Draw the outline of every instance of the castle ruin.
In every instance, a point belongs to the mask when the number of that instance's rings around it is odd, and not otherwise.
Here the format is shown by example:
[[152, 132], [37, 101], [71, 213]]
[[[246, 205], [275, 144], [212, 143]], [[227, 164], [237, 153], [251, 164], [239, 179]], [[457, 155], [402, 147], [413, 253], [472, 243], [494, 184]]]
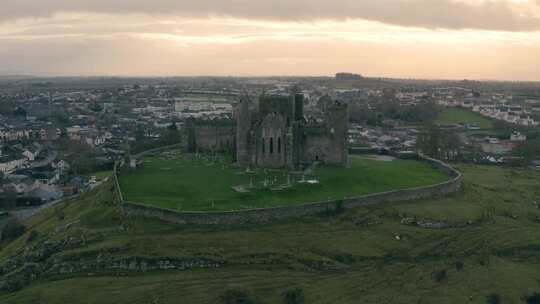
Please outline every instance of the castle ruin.
[[[227, 124], [221, 123], [209, 127], [207, 123], [195, 124], [192, 130], [197, 150], [214, 150], [226, 146], [230, 147], [238, 165], [244, 167], [281, 168], [296, 169], [306, 167], [314, 163], [320, 163], [325, 165], [346, 166], [348, 162], [348, 145], [347, 141], [348, 127], [348, 108], [346, 104], [336, 101], [332, 101], [325, 105], [323, 113], [319, 119], [304, 116], [304, 96], [300, 94], [287, 94], [285, 95], [261, 95], [257, 104], [244, 97], [236, 106], [233, 120]], [[234, 135], [234, 144], [229, 144]], [[220, 140], [225, 140], [225, 144], [220, 144]]]

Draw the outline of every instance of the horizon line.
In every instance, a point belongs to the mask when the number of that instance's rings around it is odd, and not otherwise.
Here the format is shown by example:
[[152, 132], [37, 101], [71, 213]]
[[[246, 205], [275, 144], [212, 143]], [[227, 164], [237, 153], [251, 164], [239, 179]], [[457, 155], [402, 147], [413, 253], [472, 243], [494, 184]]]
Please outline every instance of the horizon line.
[[421, 81], [432, 81], [455, 82], [467, 81], [488, 82], [532, 83], [540, 83], [540, 80], [515, 80], [491, 78], [480, 79], [468, 78], [423, 78], [384, 76], [366, 76], [359, 73], [342, 71], [334, 74], [318, 75], [315, 74], [305, 75], [300, 74], [296, 75], [279, 74], [273, 75], [233, 75], [214, 75], [208, 74], [186, 75], [177, 74], [175, 75], [123, 75], [119, 74], [111, 75], [101, 75], [97, 74], [93, 75], [42, 75], [18, 73], [0, 74], [0, 78], [8, 78], [10, 77], [31, 80], [29, 79], [50, 79], [73, 78], [98, 78], [137, 79], [150, 79], [183, 78], [262, 78], [260, 79], [269, 78], [335, 78], [335, 75], [339, 73], [349, 73], [359, 75], [364, 79], [371, 80], [400, 80], [404, 81], [408, 80]]

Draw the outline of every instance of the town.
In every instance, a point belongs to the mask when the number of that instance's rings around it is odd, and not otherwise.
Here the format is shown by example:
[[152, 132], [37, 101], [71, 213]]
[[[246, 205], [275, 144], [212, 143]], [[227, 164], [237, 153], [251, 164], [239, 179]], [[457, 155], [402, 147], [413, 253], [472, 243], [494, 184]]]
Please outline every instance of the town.
[[[92, 79], [60, 79], [4, 80], [0, 87], [1, 122], [0, 131], [0, 171], [2, 175], [2, 203], [13, 208], [35, 206], [72, 196], [93, 188], [112, 169], [115, 162], [130, 154], [161, 145], [187, 142], [187, 131], [207, 122], [231, 119], [235, 114], [236, 105], [242, 96], [254, 96], [258, 94], [282, 95], [296, 89], [304, 95], [305, 120], [318, 120], [329, 100], [339, 100], [349, 104], [350, 125], [348, 135], [349, 149], [380, 151], [421, 151], [446, 160], [457, 160], [476, 163], [509, 164], [519, 162], [540, 168], [540, 160], [534, 157], [540, 138], [537, 129], [540, 119], [540, 89], [534, 86], [524, 87], [468, 82], [445, 83], [366, 78], [359, 75], [342, 73], [333, 78], [262, 78], [114, 79], [114, 86], [108, 80]], [[444, 120], [448, 110], [453, 114], [454, 120]], [[438, 136], [438, 144], [434, 145], [430, 136]], [[433, 135], [430, 128], [440, 130], [440, 134]], [[422, 144], [427, 141], [431, 145], [427, 150]], [[220, 147], [209, 145], [208, 151]]]

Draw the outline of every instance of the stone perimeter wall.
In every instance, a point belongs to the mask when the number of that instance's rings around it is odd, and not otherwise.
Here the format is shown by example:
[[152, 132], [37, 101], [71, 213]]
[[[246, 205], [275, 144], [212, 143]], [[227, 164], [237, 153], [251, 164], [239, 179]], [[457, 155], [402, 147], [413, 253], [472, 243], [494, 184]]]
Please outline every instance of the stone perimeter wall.
[[[340, 209], [350, 209], [370, 205], [392, 202], [409, 201], [434, 197], [445, 196], [459, 191], [461, 186], [462, 174], [445, 163], [422, 155], [417, 155], [420, 160], [430, 163], [435, 168], [448, 175], [451, 179], [445, 182], [429, 186], [372, 194], [332, 201], [309, 203], [303, 205], [258, 209], [218, 212], [187, 212], [161, 208], [123, 200], [122, 193], [119, 186], [116, 168], [114, 174], [114, 184], [121, 202], [121, 212], [127, 216], [155, 218], [168, 222], [180, 224], [215, 225], [225, 225], [269, 222], [274, 220], [318, 214], [326, 212], [333, 212]], [[166, 150], [173, 147], [166, 147], [145, 152], [144, 155]]]

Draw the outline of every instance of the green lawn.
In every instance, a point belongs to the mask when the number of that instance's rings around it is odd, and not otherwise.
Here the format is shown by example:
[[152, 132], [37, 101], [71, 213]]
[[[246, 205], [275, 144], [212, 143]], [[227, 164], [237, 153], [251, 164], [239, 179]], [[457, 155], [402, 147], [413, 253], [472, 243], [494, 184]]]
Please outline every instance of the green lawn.
[[[372, 160], [352, 155], [350, 168], [332, 167], [318, 167], [310, 174], [304, 176], [305, 180], [314, 179], [320, 180], [320, 184], [302, 184], [297, 182], [302, 179], [302, 172], [290, 173], [283, 170], [264, 170], [260, 169], [255, 172], [247, 173], [223, 161], [212, 162], [208, 159], [197, 159], [192, 155], [179, 155], [169, 157], [157, 156], [144, 159], [144, 166], [133, 172], [124, 171], [119, 177], [125, 200], [149, 204], [172, 209], [197, 211], [202, 210], [232, 210], [271, 207], [339, 199], [365, 194], [436, 184], [449, 178], [426, 163], [410, 160], [396, 160], [389, 162]], [[240, 185], [250, 189], [248, 193], [236, 192], [232, 187]], [[293, 187], [285, 189], [275, 189], [286, 184], [289, 179]], [[274, 181], [273, 185], [264, 186], [265, 181]]]
[[474, 124], [479, 127], [483, 129], [493, 129], [493, 123], [491, 120], [471, 111], [472, 110], [457, 108], [445, 108], [439, 115], [435, 120], [435, 123], [443, 125], [462, 124], [468, 123], [469, 124]]

